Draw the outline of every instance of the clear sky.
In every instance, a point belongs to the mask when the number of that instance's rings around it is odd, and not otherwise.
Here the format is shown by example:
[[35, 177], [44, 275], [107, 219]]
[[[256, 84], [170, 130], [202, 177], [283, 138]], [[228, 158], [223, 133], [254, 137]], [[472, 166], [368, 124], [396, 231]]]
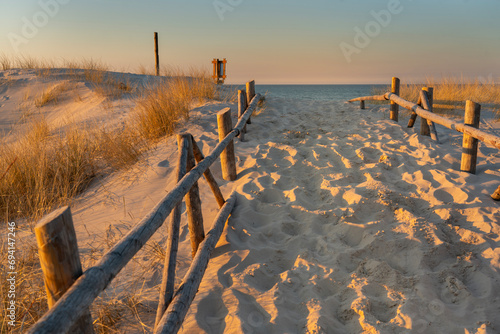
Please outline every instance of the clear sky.
[[0, 52], [9, 55], [23, 54], [48, 59], [75, 59], [90, 58], [102, 60], [116, 70], [136, 72], [141, 64], [152, 68], [154, 64], [153, 43], [153, 32], [159, 31], [161, 64], [180, 67], [203, 66], [210, 67], [212, 58], [228, 58], [228, 83], [239, 83], [254, 79], [260, 83], [388, 83], [393, 75], [405, 81], [420, 81], [430, 76], [437, 78], [446, 75], [473, 77], [500, 81], [500, 0], [280, 0], [50, 0], [0, 0]]

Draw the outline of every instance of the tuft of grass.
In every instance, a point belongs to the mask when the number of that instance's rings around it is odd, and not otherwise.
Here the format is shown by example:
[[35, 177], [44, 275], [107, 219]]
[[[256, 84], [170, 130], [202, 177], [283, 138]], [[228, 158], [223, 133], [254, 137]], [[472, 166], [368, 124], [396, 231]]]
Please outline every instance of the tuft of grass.
[[82, 61], [81, 66], [84, 70], [84, 76], [85, 80], [97, 84], [103, 83], [106, 78], [106, 72], [108, 71], [108, 67], [101, 62], [91, 59], [86, 59]]
[[3, 53], [0, 57], [0, 63], [1, 69], [5, 71], [6, 70], [10, 70], [12, 67], [12, 62], [9, 57], [4, 54]]
[[143, 75], [155, 75], [155, 70], [153, 69], [148, 68], [142, 64], [140, 64], [138, 68], [137, 73]]
[[173, 93], [169, 84], [160, 84], [155, 87], [150, 87], [138, 98], [136, 111], [137, 125], [142, 135], [149, 140], [153, 140], [158, 139], [163, 136], [172, 134], [178, 123], [183, 119], [188, 119], [189, 102], [178, 98]]
[[206, 74], [199, 72], [195, 72], [193, 76], [187, 76], [181, 75], [177, 72], [175, 76], [170, 77], [146, 88], [137, 100], [136, 117], [139, 130], [144, 137], [150, 140], [156, 140], [163, 136], [172, 134], [178, 123], [189, 118], [189, 110], [192, 102], [202, 102], [206, 99], [214, 99], [217, 95], [217, 89]]
[[35, 106], [39, 108], [51, 103], [57, 103], [60, 95], [62, 93], [65, 91], [65, 85], [63, 84], [59, 84], [49, 87], [43, 91], [39, 97], [34, 99]]
[[122, 81], [109, 77], [107, 80], [101, 83], [97, 83], [92, 86], [95, 93], [99, 96], [109, 99], [114, 99], [119, 98], [123, 96], [123, 94], [131, 92], [132, 88], [130, 83], [127, 79]]
[[21, 69], [35, 69], [40, 67], [39, 61], [35, 58], [31, 56], [25, 55], [20, 55], [22, 56], [18, 56], [15, 60], [17, 67]]

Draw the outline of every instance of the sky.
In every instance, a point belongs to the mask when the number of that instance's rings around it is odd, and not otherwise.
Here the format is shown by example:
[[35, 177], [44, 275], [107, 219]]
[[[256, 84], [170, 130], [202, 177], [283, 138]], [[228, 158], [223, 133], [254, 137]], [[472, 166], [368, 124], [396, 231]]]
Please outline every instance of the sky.
[[402, 82], [422, 82], [426, 79], [452, 76], [500, 82], [500, 0], [282, 0], [134, 0], [0, 0], [0, 53], [13, 57], [23, 55], [53, 60], [73, 60], [92, 59], [101, 61], [116, 71], [137, 72], [140, 65], [150, 68], [154, 68], [154, 31], [159, 33], [160, 65], [178, 68], [203, 67], [211, 70], [212, 58], [227, 58], [227, 83], [241, 83], [254, 79], [261, 84], [322, 84], [389, 83], [392, 76], [398, 76]]

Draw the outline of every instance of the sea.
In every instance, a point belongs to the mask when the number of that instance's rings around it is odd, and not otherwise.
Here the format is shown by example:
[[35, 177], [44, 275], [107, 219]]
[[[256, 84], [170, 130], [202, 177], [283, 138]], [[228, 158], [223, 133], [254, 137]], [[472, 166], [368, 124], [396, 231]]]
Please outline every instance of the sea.
[[[256, 84], [256, 92], [271, 97], [290, 99], [312, 100], [323, 101], [346, 101], [353, 98], [378, 94], [385, 91], [390, 88], [386, 85], [382, 84], [354, 84], [344, 85], [340, 84], [322, 85], [262, 85]], [[237, 86], [235, 85], [233, 89], [245, 89], [245, 86]]]

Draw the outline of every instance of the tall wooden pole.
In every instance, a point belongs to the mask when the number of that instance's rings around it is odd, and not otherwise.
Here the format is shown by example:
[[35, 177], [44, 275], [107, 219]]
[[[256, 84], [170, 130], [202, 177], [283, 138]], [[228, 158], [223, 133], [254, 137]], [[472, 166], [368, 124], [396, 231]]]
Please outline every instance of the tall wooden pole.
[[[469, 135], [464, 133], [463, 138], [462, 156], [461, 163], [461, 170], [471, 173], [471, 174], [475, 174], [476, 170], [477, 157], [478, 143], [477, 139]], [[479, 128], [480, 119], [480, 115], [481, 105], [467, 99], [466, 104], [464, 122], [464, 124], [475, 128]]]
[[[390, 110], [390, 119], [397, 122], [398, 120], [399, 109], [399, 105], [398, 104], [391, 101]], [[400, 92], [400, 79], [396, 77], [393, 77], [392, 80], [391, 88], [391, 92], [399, 96]]]
[[[42, 218], [35, 226], [35, 233], [38, 246], [41, 267], [44, 274], [48, 305], [51, 309], [55, 304], [71, 286], [75, 280], [82, 275], [82, 268], [80, 260], [75, 230], [74, 229], [71, 212], [69, 207], [63, 207]], [[94, 333], [91, 316], [88, 308], [83, 316], [73, 325], [69, 332], [74, 333]]]
[[158, 36], [158, 32], [156, 32], [154, 33], [155, 51], [155, 62], [156, 76], [159, 76], [160, 74], [159, 59]]
[[[235, 157], [234, 150], [234, 141], [231, 141], [221, 154], [220, 158], [221, 160], [222, 174], [224, 180], [233, 181], [237, 178]], [[222, 142], [228, 133], [232, 131], [231, 108], [225, 108], [217, 113], [217, 121], [218, 125], [219, 141]]]

